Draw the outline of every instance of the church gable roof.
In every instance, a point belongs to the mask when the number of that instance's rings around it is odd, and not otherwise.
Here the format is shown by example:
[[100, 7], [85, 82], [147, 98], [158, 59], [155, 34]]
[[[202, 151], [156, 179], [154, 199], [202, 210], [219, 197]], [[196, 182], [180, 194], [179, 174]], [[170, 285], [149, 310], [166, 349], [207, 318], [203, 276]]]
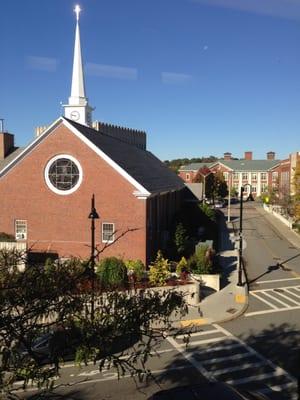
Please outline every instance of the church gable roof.
[[90, 142], [103, 152], [107, 156], [112, 160], [120, 167], [131, 177], [141, 185], [151, 194], [174, 190], [179, 190], [184, 188], [184, 182], [172, 171], [156, 157], [151, 152], [139, 148], [107, 135], [86, 126], [81, 125], [73, 121], [63, 118], [78, 131]]
[[136, 188], [135, 195], [138, 196], [147, 197], [152, 194], [174, 190], [179, 190], [184, 188], [184, 182], [172, 171], [150, 152], [136, 147], [104, 134], [91, 128], [79, 124], [64, 117], [60, 117], [44, 132], [23, 149], [18, 149], [3, 161], [0, 164], [0, 177], [12, 168], [28, 154], [57, 127], [62, 123], [106, 161]]

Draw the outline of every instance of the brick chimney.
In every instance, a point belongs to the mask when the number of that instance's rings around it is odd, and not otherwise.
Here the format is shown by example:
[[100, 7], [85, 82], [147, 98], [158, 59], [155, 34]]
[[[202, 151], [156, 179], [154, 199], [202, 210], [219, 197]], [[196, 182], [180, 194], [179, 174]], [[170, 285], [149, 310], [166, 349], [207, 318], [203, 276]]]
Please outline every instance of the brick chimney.
[[244, 155], [244, 159], [247, 160], [252, 160], [253, 156], [253, 155], [252, 151], [245, 151]]
[[228, 152], [225, 152], [224, 155], [224, 160], [226, 160], [227, 161], [232, 160], [232, 153]]
[[0, 122], [1, 122], [0, 127], [0, 160], [2, 160], [14, 150], [14, 135], [6, 132], [4, 132], [3, 121], [3, 119], [1, 119]]
[[267, 160], [275, 160], [275, 152], [271, 151], [270, 150], [267, 154]]

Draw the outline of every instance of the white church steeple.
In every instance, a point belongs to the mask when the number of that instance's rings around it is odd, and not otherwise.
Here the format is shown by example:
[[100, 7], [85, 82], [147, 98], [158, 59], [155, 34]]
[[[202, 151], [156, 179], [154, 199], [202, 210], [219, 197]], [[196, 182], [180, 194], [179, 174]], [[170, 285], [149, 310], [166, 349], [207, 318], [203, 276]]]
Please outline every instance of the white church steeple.
[[65, 117], [73, 120], [81, 124], [91, 126], [92, 122], [91, 115], [92, 109], [88, 103], [88, 98], [86, 97], [85, 90], [84, 74], [82, 60], [80, 39], [79, 20], [79, 15], [81, 10], [79, 5], [76, 5], [74, 11], [76, 14], [76, 19], [75, 42], [74, 48], [73, 71], [72, 76], [71, 95], [69, 98], [68, 104], [64, 106], [64, 113]]

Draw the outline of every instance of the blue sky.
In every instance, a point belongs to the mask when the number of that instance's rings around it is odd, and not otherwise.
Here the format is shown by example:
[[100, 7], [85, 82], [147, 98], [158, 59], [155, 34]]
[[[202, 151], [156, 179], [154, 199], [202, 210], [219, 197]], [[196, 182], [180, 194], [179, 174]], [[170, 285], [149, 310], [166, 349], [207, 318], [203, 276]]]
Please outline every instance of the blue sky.
[[[224, 152], [231, 151], [235, 157], [243, 157], [244, 151], [252, 150], [255, 158], [264, 158], [267, 151], [274, 150], [278, 158], [286, 158], [289, 153], [300, 150], [300, 0], [79, 0], [82, 10], [80, 19], [81, 39], [86, 75], [86, 88], [90, 103], [95, 108], [93, 119], [145, 130], [148, 135], [148, 148], [162, 159], [215, 155], [222, 156]], [[0, 118], [5, 118], [5, 128], [16, 135], [17, 145], [24, 145], [33, 138], [35, 126], [52, 123], [61, 113], [60, 102], [67, 102], [70, 92], [75, 23], [74, 7], [77, 1], [63, 0], [2, 0], [1, 6], [0, 43], [1, 47], [0, 68]]]

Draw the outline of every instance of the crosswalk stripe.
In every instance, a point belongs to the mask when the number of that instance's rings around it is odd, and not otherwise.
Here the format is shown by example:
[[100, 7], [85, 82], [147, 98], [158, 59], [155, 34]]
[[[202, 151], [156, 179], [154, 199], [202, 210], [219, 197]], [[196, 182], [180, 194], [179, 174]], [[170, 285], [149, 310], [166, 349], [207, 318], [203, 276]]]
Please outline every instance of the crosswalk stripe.
[[254, 381], [262, 380], [284, 375], [285, 374], [284, 371], [275, 371], [275, 372], [263, 374], [255, 375], [248, 377], [239, 379], [235, 379], [227, 381], [225, 381], [229, 384], [235, 385], [239, 385]]
[[229, 372], [239, 371], [242, 370], [259, 367], [265, 365], [265, 362], [261, 361], [262, 362], [252, 363], [248, 363], [240, 365], [234, 367], [221, 369], [219, 370], [213, 371], [214, 375], [220, 375], [225, 374]]
[[[275, 291], [273, 290], [277, 288], [268, 288], [266, 289], [261, 289], [251, 290], [250, 294], [254, 293], [267, 292], [272, 291], [270, 292]], [[300, 286], [297, 286], [294, 285], [290, 286], [280, 287], [277, 289], [294, 289], [298, 291], [300, 290]]]
[[300, 277], [295, 277], [293, 278], [286, 278], [273, 280], [259, 281], [255, 282], [258, 284], [263, 284], [270, 283], [281, 282], [286, 281], [299, 280], [300, 278]]
[[[189, 343], [188, 345], [191, 346], [198, 346], [204, 344], [212, 343], [224, 340], [226, 339], [222, 336], [222, 337], [213, 338], [190, 342]], [[184, 347], [188, 346], [184, 342], [183, 344], [179, 344], [179, 346]]]
[[268, 305], [275, 310], [276, 310], [279, 308], [277, 307], [271, 303], [266, 300], [262, 298], [260, 298], [262, 297], [256, 294], [257, 293], [250, 292], [250, 294], [258, 299]]
[[197, 354], [202, 354], [210, 352], [214, 352], [226, 350], [230, 350], [234, 348], [242, 347], [243, 346], [239, 343], [234, 343], [232, 344], [225, 345], [214, 347], [206, 348], [202, 350], [198, 350], [197, 348]]
[[216, 329], [214, 329], [212, 330], [203, 331], [199, 332], [195, 332], [188, 334], [183, 334], [176, 336], [176, 339], [183, 339], [189, 337], [194, 337], [209, 334], [216, 333], [220, 331]]
[[270, 298], [276, 302], [278, 302], [278, 303], [283, 305], [285, 307], [290, 307], [290, 305], [280, 300], [276, 297], [267, 292], [265, 292], [264, 295]]
[[256, 315], [261, 315], [271, 313], [279, 312], [290, 311], [300, 309], [300, 306], [293, 306], [291, 307], [285, 308], [281, 308], [270, 310], [266, 310], [251, 312], [243, 314], [245, 315], [243, 316], [248, 317]]
[[299, 298], [300, 298], [300, 295], [299, 295], [295, 293], [290, 289], [284, 289], [293, 296]]
[[[229, 360], [238, 360], [252, 356], [252, 354], [248, 353], [243, 353], [241, 354], [231, 355], [223, 357], [217, 357], [212, 359], [201, 361], [203, 365], [204, 364], [213, 364], [217, 362], [221, 362]], [[195, 357], [198, 354], [194, 354]]]
[[277, 292], [275, 293], [282, 297], [293, 303], [297, 305], [300, 305], [300, 303], [295, 300], [294, 300], [280, 292]]

